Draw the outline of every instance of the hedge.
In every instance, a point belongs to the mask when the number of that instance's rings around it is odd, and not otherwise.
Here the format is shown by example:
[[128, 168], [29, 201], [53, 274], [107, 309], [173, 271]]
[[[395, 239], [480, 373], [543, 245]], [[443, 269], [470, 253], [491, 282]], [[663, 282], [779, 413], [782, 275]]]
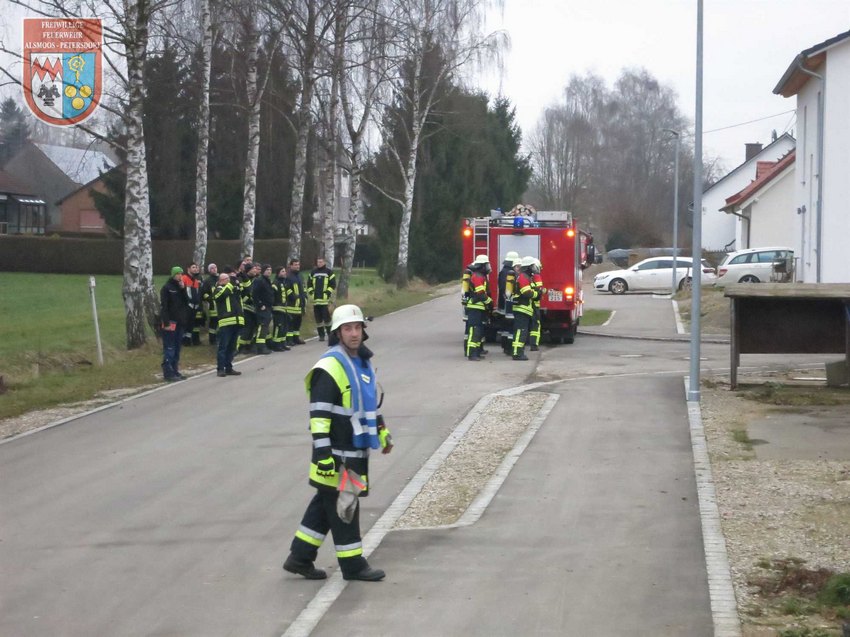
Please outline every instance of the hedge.
[[[7, 272], [61, 273], [84, 274], [123, 274], [123, 241], [119, 239], [12, 236], [0, 236], [0, 271]], [[193, 240], [153, 240], [153, 274], [167, 274], [173, 265], [185, 266], [192, 261]], [[262, 263], [269, 263], [276, 267], [284, 264], [287, 256], [289, 243], [287, 239], [261, 239], [255, 241], [254, 259]], [[216, 263], [221, 267], [225, 265], [236, 265], [240, 258], [240, 240], [212, 240], [208, 242], [207, 263]], [[306, 268], [314, 263], [317, 247], [314, 241], [305, 240], [301, 256]]]

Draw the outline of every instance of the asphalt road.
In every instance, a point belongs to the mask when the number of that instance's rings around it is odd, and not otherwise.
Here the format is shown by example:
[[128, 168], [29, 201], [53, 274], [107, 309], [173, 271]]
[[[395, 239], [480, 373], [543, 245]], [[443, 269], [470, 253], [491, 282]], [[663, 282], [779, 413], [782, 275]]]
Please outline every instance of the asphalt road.
[[[712, 635], [712, 628], [682, 380], [688, 369], [688, 344], [579, 336], [575, 345], [547, 348], [526, 364], [510, 361], [493, 346], [486, 362], [470, 364], [462, 359], [459, 308], [453, 295], [377, 320], [368, 328], [386, 398], [384, 411], [398, 446], [391, 455], [376, 457], [372, 470], [373, 494], [361, 503], [364, 534], [475, 403], [489, 392], [540, 381], [560, 399], [482, 518], [470, 528], [390, 532], [369, 560], [389, 573], [381, 584], [350, 583], [322, 616], [314, 635]], [[0, 636], [280, 636], [324, 586], [283, 573], [280, 566], [311, 491], [305, 481], [310, 447], [302, 378], [324, 347], [313, 341], [287, 353], [244, 361], [240, 378], [199, 377], [58, 427], [0, 444]], [[587, 304], [643, 315], [651, 326], [669, 320], [670, 302], [646, 296], [594, 297]], [[727, 366], [728, 346], [704, 345], [705, 368]], [[336, 570], [329, 540], [320, 553], [319, 565]]]

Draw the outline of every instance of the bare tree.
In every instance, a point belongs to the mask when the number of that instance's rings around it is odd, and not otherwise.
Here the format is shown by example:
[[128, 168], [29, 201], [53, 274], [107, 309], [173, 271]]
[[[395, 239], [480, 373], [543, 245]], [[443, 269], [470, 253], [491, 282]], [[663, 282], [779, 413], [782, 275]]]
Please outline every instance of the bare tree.
[[381, 0], [368, 0], [347, 23], [354, 37], [342, 39], [344, 48], [341, 54], [344, 66], [340, 83], [340, 98], [348, 141], [344, 146], [348, 161], [349, 189], [349, 206], [343, 232], [342, 270], [337, 288], [337, 296], [341, 299], [347, 298], [355, 256], [358, 224], [364, 220], [364, 204], [362, 194], [363, 152], [364, 141], [377, 97], [386, 79], [389, 66], [385, 51], [388, 44], [387, 16], [380, 10]]
[[419, 151], [427, 121], [439, 99], [439, 90], [448, 79], [458, 79], [458, 71], [471, 62], [479, 62], [497, 55], [507, 42], [503, 33], [484, 35], [482, 30], [485, 11], [491, 3], [483, 0], [394, 0], [391, 14], [395, 27], [389, 50], [397, 64], [397, 72], [389, 77], [393, 98], [403, 100], [405, 109], [386, 109], [384, 114], [393, 113], [402, 118], [397, 128], [404, 132], [403, 146], [388, 136], [384, 141], [393, 159], [402, 183], [402, 192], [395, 194], [378, 190], [400, 205], [401, 211], [398, 254], [395, 281], [398, 287], [406, 287], [408, 283], [409, 241]]
[[323, 46], [323, 41], [334, 25], [337, 0], [274, 0], [271, 9], [284, 28], [286, 47], [294, 61], [293, 66], [298, 75], [300, 90], [296, 119], [296, 138], [294, 168], [289, 234], [289, 244], [290, 258], [300, 258], [304, 209], [304, 200], [307, 171], [307, 148], [309, 132], [314, 123], [312, 112], [316, 83], [323, 72], [317, 65]]

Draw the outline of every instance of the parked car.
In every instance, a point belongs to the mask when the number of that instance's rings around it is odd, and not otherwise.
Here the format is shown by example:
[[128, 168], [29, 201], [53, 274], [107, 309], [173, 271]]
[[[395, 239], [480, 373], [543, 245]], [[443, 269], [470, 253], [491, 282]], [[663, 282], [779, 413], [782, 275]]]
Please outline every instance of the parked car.
[[[608, 291], [614, 294], [620, 294], [637, 291], [670, 291], [673, 279], [673, 256], [648, 258], [627, 269], [616, 270], [600, 273], [594, 277], [594, 289], [602, 291]], [[692, 279], [691, 270], [693, 262], [691, 257], [676, 257], [676, 284], [678, 289], [689, 287]], [[714, 268], [703, 259], [701, 263], [701, 272], [700, 279], [702, 285], [712, 285], [716, 280], [716, 273]]]
[[727, 255], [718, 267], [718, 276], [716, 285], [721, 287], [731, 283], [753, 283], [775, 281], [785, 281], [793, 279], [794, 251], [787, 247], [764, 247], [762, 248], [752, 248], [733, 252]]

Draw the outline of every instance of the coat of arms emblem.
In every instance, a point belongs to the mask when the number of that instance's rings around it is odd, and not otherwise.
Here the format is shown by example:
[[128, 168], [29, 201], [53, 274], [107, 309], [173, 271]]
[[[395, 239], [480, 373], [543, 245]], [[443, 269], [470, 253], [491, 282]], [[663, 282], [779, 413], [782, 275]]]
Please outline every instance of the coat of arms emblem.
[[102, 27], [100, 18], [25, 18], [23, 22], [23, 53], [24, 71], [22, 86], [26, 103], [35, 116], [49, 124], [57, 126], [68, 126], [82, 122], [92, 115], [98, 107], [102, 93]]

